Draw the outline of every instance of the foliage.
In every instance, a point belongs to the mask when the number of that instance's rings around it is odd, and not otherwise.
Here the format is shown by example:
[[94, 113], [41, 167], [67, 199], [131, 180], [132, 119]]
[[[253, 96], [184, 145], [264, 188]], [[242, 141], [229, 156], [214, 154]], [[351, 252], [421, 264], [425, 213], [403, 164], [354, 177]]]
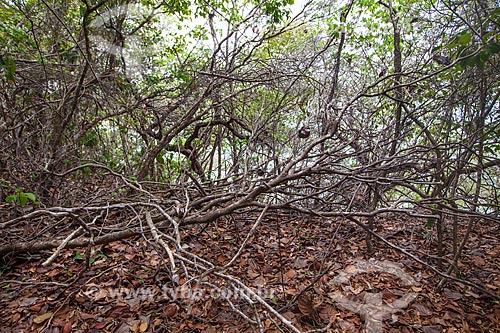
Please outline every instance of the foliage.
[[[7, 202], [22, 207], [42, 201], [46, 207], [26, 216], [18, 216], [26, 210], [9, 208], [1, 218], [0, 227], [8, 242], [0, 245], [2, 257], [13, 250], [30, 254], [58, 248], [42, 265], [50, 265], [66, 248], [81, 249], [70, 254], [71, 267], [66, 267], [66, 277], [86, 276], [75, 268], [85, 263], [89, 270], [122, 258], [122, 251], [92, 255], [95, 245], [128, 238], [143, 236], [140, 262], [154, 252], [158, 257], [140, 274], [155, 274], [176, 286], [198, 281], [203, 285], [240, 285], [249, 279], [236, 280], [230, 272], [245, 261], [242, 252], [256, 248], [248, 244], [265, 234], [265, 241], [277, 245], [279, 261], [294, 257], [282, 255], [284, 245], [299, 242], [301, 249], [310, 249], [301, 227], [321, 228], [320, 235], [337, 235], [337, 225], [354, 224], [367, 234], [348, 249], [351, 255], [365, 246], [369, 257], [377, 245], [387, 246], [445, 276], [468, 276], [457, 269], [471, 239], [480, 221], [497, 221], [500, 213], [500, 111], [499, 30], [500, 12], [496, 1], [341, 0], [337, 1], [243, 0], [41, 1], [2, 1], [0, 5], [0, 174], [2, 194], [8, 192]], [[273, 324], [280, 330], [302, 331], [289, 326], [303, 321], [261, 319], [259, 305], [271, 316], [300, 291], [285, 288], [295, 271], [269, 273], [272, 267], [262, 277], [279, 276], [284, 289], [276, 297], [250, 304], [254, 310], [250, 315], [244, 303], [229, 303], [262, 332]], [[406, 242], [397, 243], [402, 235], [421, 240], [432, 262], [416, 257], [419, 251], [404, 250]], [[196, 237], [221, 238], [220, 256], [199, 249]], [[402, 229], [391, 235], [379, 225], [384, 218]], [[318, 309], [309, 302], [302, 301], [302, 315], [312, 315]], [[301, 214], [297, 229], [279, 219]], [[224, 223], [244, 234], [227, 238]], [[315, 261], [301, 266], [320, 270], [324, 262]], [[489, 282], [480, 285], [467, 284], [487, 294]], [[227, 253], [237, 253], [226, 268]], [[137, 281], [145, 284], [151, 276], [141, 276]], [[53, 316], [44, 314], [36, 320], [42, 322]], [[332, 244], [332, 239], [312, 243]], [[262, 274], [249, 270], [252, 278]]]
[[9, 203], [14, 203], [19, 207], [23, 208], [24, 207], [30, 202], [35, 205], [39, 205], [39, 203], [36, 199], [36, 195], [30, 192], [24, 192], [22, 188], [18, 188], [15, 194], [10, 195], [6, 197], [6, 202]]

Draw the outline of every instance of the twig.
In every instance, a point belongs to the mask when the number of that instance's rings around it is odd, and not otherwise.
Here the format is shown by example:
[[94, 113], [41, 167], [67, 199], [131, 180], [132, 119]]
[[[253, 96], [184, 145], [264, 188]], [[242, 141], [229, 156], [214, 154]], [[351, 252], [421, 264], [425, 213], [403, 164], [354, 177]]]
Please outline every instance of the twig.
[[239, 248], [237, 252], [233, 257], [227, 264], [223, 266], [223, 269], [226, 269], [230, 267], [241, 254], [241, 253], [255, 232], [255, 231], [260, 224], [261, 224], [262, 220], [270, 205], [269, 203], [263, 210], [254, 224], [251, 229], [247, 234], [245, 239]]
[[171, 269], [171, 275], [172, 279], [176, 284], [179, 280], [179, 279], [176, 273], [176, 266], [175, 262], [174, 257], [170, 248], [159, 235], [158, 230], [154, 224], [152, 220], [151, 215], [149, 211], [146, 211], [145, 216], [148, 225], [155, 240], [164, 248], [168, 255], [170, 263]]
[[360, 221], [350, 216], [345, 216], [350, 220], [381, 241], [385, 244], [412, 259], [431, 270], [435, 273], [444, 278], [452, 280], [456, 282], [464, 284], [474, 288], [480, 291], [497, 300], [500, 300], [500, 296], [476, 284], [469, 281], [460, 279], [447, 274], [442, 272], [431, 265], [420, 259], [406, 250], [395, 245], [376, 233], [371, 230]]
[[60, 253], [67, 245], [70, 240], [77, 234], [84, 229], [81, 225], [79, 228], [75, 230], [63, 240], [59, 247], [56, 250], [46, 261], [42, 263], [42, 266], [48, 266]]
[[66, 287], [70, 286], [67, 284], [56, 282], [36, 282], [28, 280], [28, 281], [8, 280], [2, 280], [1, 282], [0, 280], [0, 284], [14, 283], [22, 285], [53, 285], [65, 287]]

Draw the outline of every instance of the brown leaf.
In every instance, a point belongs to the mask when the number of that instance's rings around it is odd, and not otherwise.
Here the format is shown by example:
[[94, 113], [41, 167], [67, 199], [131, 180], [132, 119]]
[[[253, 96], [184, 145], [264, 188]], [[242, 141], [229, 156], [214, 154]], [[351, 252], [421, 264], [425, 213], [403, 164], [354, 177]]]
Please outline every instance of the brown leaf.
[[228, 259], [223, 255], [221, 254], [217, 256], [217, 260], [216, 258], [218, 264], [223, 265]]
[[35, 312], [39, 312], [42, 308], [43, 304], [41, 303], [37, 303], [27, 309], [30, 311]]
[[59, 274], [60, 272], [60, 270], [59, 269], [55, 269], [53, 270], [46, 275], [49, 277], [53, 277]]
[[102, 329], [109, 323], [106, 321], [102, 321], [95, 323], [96, 324], [92, 327], [94, 328], [100, 330], [98, 329]]
[[139, 318], [140, 319], [139, 332], [145, 332], [148, 330], [150, 321], [150, 316], [146, 316], [140, 315]]
[[[82, 312], [78, 312], [80, 313], [77, 315], [79, 315], [81, 319], [86, 320], [91, 319], [95, 319], [95, 315]], [[110, 314], [114, 309], [109, 312]]]
[[438, 326], [448, 326], [447, 322], [441, 318], [437, 317], [433, 317], [431, 321], [434, 324]]
[[284, 275], [284, 279], [285, 281], [289, 281], [296, 275], [296, 271], [292, 269], [288, 270]]
[[472, 257], [474, 265], [476, 265], [478, 267], [482, 267], [486, 265], [486, 261], [482, 258], [476, 255], [472, 256]]
[[260, 276], [260, 272], [258, 272], [255, 270], [253, 270], [249, 269], [248, 272], [247, 271], [249, 277], [251, 278], [255, 278], [259, 276]]
[[71, 332], [72, 328], [72, 324], [74, 324], [70, 321], [67, 321], [64, 325], [62, 329], [61, 333], [67, 333]]
[[313, 271], [320, 271], [322, 267], [322, 263], [320, 261], [316, 260], [315, 260], [313, 264], [313, 267], [311, 267], [315, 270]]
[[174, 303], [169, 303], [163, 311], [162, 316], [163, 317], [170, 318], [176, 315], [179, 309], [178, 305]]
[[444, 295], [448, 298], [452, 300], [457, 300], [461, 299], [463, 295], [462, 294], [458, 292], [454, 292], [447, 288], [445, 288], [444, 291]]
[[350, 264], [344, 268], [344, 272], [348, 273], [346, 274], [350, 274], [352, 275], [357, 273], [358, 271], [355, 265], [351, 264]]
[[38, 299], [38, 297], [27, 297], [20, 301], [19, 302], [19, 306], [23, 307], [30, 306], [36, 303]]
[[126, 322], [122, 322], [120, 326], [116, 329], [115, 329], [114, 333], [129, 333], [133, 330], [132, 329], [131, 325]]
[[422, 329], [423, 333], [441, 333], [442, 331], [442, 330], [441, 326], [437, 325], [433, 326], [423, 326]]
[[295, 268], [300, 269], [307, 267], [308, 263], [307, 260], [303, 259], [299, 257], [297, 258], [296, 259], [294, 265]]
[[261, 287], [266, 285], [267, 281], [268, 280], [264, 277], [262, 276], [258, 276], [252, 283], [252, 285], [255, 287]]
[[15, 323], [20, 319], [21, 315], [20, 313], [16, 312], [12, 317], [12, 318], [11, 322], [14, 323]]
[[140, 331], [139, 332], [140, 321], [138, 320], [133, 320], [131, 321], [129, 320], [127, 321], [130, 326], [130, 331], [134, 333], [139, 333]]
[[494, 311], [493, 313], [495, 318], [498, 319], [499, 323], [500, 321], [500, 306], [497, 306]]
[[283, 314], [283, 315], [286, 319], [290, 320], [292, 323], [296, 323], [297, 321], [296, 314], [291, 311], [288, 311]]
[[313, 304], [312, 298], [308, 295], [307, 294], [303, 294], [298, 300], [298, 308], [300, 312], [304, 315], [310, 315], [314, 313], [315, 311]]
[[392, 301], [398, 298], [392, 291], [386, 288], [387, 289], [383, 289], [381, 293], [382, 293], [382, 295], [383, 299], [387, 301], [388, 300]]
[[262, 268], [262, 272], [265, 274], [269, 274], [273, 272], [273, 267], [267, 264]]
[[430, 310], [424, 305], [420, 303], [416, 303], [412, 304], [412, 307], [416, 309], [420, 314], [424, 316], [428, 316], [432, 315], [432, 311]]
[[344, 333], [345, 332], [354, 332], [356, 331], [356, 327], [355, 323], [343, 320], [341, 320], [338, 324]]
[[338, 310], [334, 307], [330, 305], [326, 305], [319, 308], [319, 315], [325, 322], [329, 322], [333, 323], [335, 322], [335, 318], [338, 312]]

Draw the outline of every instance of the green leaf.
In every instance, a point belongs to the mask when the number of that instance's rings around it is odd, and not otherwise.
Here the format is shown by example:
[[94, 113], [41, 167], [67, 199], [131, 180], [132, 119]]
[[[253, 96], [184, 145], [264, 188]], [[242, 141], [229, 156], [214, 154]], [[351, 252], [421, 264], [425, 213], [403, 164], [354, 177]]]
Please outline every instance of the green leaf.
[[24, 194], [26, 195], [26, 197], [30, 200], [34, 202], [36, 201], [36, 195], [32, 193], [28, 192]]
[[492, 16], [500, 16], [500, 8], [497, 8], [493, 10], [490, 12], [491, 17]]
[[16, 70], [16, 66], [13, 59], [11, 58], [5, 57], [1, 57], [0, 55], [0, 68], [4, 68], [4, 74], [7, 80], [7, 81], [12, 82], [14, 81], [14, 75]]
[[489, 59], [490, 55], [488, 50], [484, 50], [479, 53], [479, 57], [482, 62], [486, 62]]
[[459, 38], [458, 39], [458, 43], [461, 45], [465, 45], [469, 44], [472, 39], [472, 37], [471, 33], [467, 32], [462, 34], [461, 34]]
[[76, 260], [80, 260], [84, 258], [84, 255], [79, 251], [77, 251], [73, 259]]
[[27, 198], [26, 193], [25, 193], [21, 191], [17, 193], [17, 203], [20, 207], [24, 207], [25, 206], [27, 202]]
[[164, 160], [163, 156], [160, 155], [156, 157], [157, 162], [160, 164], [165, 164], [165, 160]]
[[6, 197], [6, 201], [7, 203], [11, 203], [16, 200], [17, 195], [16, 197], [16, 195], [11, 195]]
[[443, 45], [438, 45], [440, 46], [437, 46], [432, 49], [432, 53], [436, 53], [436, 52], [441, 50], [442, 48], [443, 50]]
[[460, 66], [462, 69], [466, 69], [468, 67], [472, 67], [476, 65], [477, 65], [476, 60], [476, 56], [474, 57], [467, 58], [461, 61], [460, 62]]
[[494, 42], [489, 45], [488, 46], [489, 51], [493, 54], [500, 53], [500, 44], [495, 42]]

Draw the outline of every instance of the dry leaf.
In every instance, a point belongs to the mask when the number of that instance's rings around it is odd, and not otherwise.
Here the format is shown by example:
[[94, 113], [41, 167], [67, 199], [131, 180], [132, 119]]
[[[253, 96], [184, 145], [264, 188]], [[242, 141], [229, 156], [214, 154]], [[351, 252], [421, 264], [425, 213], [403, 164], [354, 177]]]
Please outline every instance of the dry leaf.
[[478, 266], [476, 267], [481, 267], [486, 265], [486, 261], [482, 258], [478, 256], [474, 255], [476, 256], [472, 256], [473, 261], [474, 265]]
[[141, 332], [145, 332], [148, 329], [149, 325], [147, 322], [142, 322], [139, 327], [139, 331]]
[[107, 326], [108, 322], [106, 321], [102, 321], [95, 323], [96, 324], [92, 327], [95, 329], [102, 329]]
[[349, 274], [356, 274], [358, 271], [355, 265], [350, 264], [344, 268], [344, 272], [348, 273]]
[[62, 329], [61, 333], [70, 333], [72, 329], [72, 323], [73, 322], [69, 321], [65, 323]]
[[139, 319], [141, 323], [140, 327], [141, 327], [142, 330], [143, 325], [146, 324], [146, 330], [149, 326], [150, 322], [150, 316], [139, 315]]
[[173, 303], [169, 303], [163, 311], [163, 317], [171, 318], [171, 317], [175, 316], [178, 311], [179, 308], [177, 304]]
[[412, 307], [416, 309], [422, 316], [429, 316], [433, 314], [433, 312], [427, 308], [427, 307], [422, 304], [418, 303], [414, 303], [413, 305], [412, 303]]
[[46, 275], [49, 277], [53, 277], [59, 274], [60, 272], [60, 270], [59, 269], [55, 269], [53, 270]]
[[320, 261], [316, 260], [315, 260], [313, 264], [313, 267], [312, 268], [316, 271], [320, 271], [322, 267], [322, 263]]
[[306, 260], [299, 257], [297, 258], [296, 259], [294, 265], [295, 268], [300, 269], [307, 267], [308, 263]]
[[315, 312], [312, 299], [309, 295], [305, 294], [303, 294], [298, 300], [298, 308], [300, 312], [304, 315], [310, 315]]
[[19, 312], [16, 312], [12, 317], [12, 318], [11, 322], [14, 323], [15, 323], [19, 320], [21, 316]]
[[130, 326], [130, 331], [134, 333], [139, 333], [139, 329], [140, 321], [138, 320], [133, 320], [132, 322], [128, 321], [128, 324], [132, 326]]
[[38, 301], [38, 297], [27, 297], [20, 301], [19, 302], [19, 306], [24, 307], [33, 305]]
[[424, 326], [422, 327], [422, 331], [425, 333], [441, 333], [442, 331], [442, 330], [441, 326], [437, 325], [433, 326]]
[[356, 328], [356, 325], [352, 322], [347, 321], [343, 320], [340, 320], [338, 324], [338, 325], [342, 330], [344, 332], [355, 332]]
[[37, 303], [39, 304], [36, 304], [28, 308], [29, 311], [35, 312], [39, 312], [42, 308], [43, 304], [41, 303]]
[[296, 271], [292, 269], [291, 269], [285, 273], [284, 276], [284, 280], [287, 281], [291, 280], [296, 274]]
[[217, 260], [216, 258], [218, 264], [223, 265], [227, 260], [227, 259], [224, 255], [220, 254], [217, 258]]
[[452, 300], [457, 300], [461, 299], [463, 295], [462, 294], [458, 292], [454, 292], [447, 288], [445, 288], [444, 291], [444, 295], [448, 298]]
[[255, 287], [261, 287], [266, 285], [267, 281], [268, 280], [264, 277], [262, 276], [258, 276], [252, 283], [252, 285]]
[[266, 264], [262, 269], [262, 272], [265, 274], [269, 274], [273, 272], [273, 267], [269, 265]]
[[334, 323], [336, 319], [336, 314], [337, 316], [338, 311], [336, 308], [331, 305], [326, 305], [319, 308], [319, 315], [325, 322], [329, 322]]
[[53, 312], [48, 312], [46, 313], [41, 315], [35, 318], [34, 321], [37, 324], [39, 324], [45, 321], [50, 318], [53, 314]]

